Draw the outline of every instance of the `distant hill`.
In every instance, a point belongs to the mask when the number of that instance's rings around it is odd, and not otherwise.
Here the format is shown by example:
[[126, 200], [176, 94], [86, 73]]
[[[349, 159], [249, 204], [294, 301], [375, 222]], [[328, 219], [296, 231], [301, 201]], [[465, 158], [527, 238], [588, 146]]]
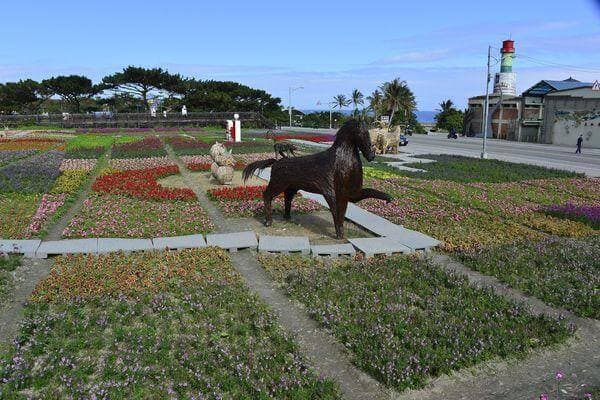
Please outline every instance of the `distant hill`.
[[[419, 111], [415, 111], [418, 121], [423, 123], [430, 122], [434, 122], [435, 120], [436, 111]], [[327, 112], [330, 110], [307, 109], [303, 109], [299, 111], [301, 111], [304, 113], [323, 112]], [[342, 110], [343, 115], [350, 115], [352, 112], [352, 110]]]

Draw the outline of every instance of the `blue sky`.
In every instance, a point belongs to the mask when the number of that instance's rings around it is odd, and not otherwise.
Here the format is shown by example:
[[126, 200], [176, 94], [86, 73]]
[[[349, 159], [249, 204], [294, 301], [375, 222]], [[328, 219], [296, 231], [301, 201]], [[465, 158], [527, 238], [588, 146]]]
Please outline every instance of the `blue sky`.
[[[201, 79], [235, 80], [267, 91], [282, 98], [286, 106], [289, 86], [304, 86], [303, 90], [294, 92], [293, 105], [300, 108], [325, 108], [333, 96], [357, 88], [367, 95], [381, 83], [396, 77], [406, 80], [415, 93], [420, 110], [433, 110], [441, 100], [449, 98], [464, 107], [467, 97], [484, 93], [487, 44], [500, 48], [502, 39], [512, 37], [518, 54], [536, 59], [516, 58], [515, 65], [519, 92], [542, 79], [563, 79], [570, 76], [587, 81], [600, 79], [600, 7], [595, 0], [445, 1], [278, 1], [113, 1], [60, 1], [29, 2], [8, 0], [2, 4], [3, 21], [0, 25], [0, 82], [29, 78], [40, 79], [59, 74], [83, 73], [95, 81], [128, 65], [157, 66]], [[537, 60], [577, 67], [547, 65]]]

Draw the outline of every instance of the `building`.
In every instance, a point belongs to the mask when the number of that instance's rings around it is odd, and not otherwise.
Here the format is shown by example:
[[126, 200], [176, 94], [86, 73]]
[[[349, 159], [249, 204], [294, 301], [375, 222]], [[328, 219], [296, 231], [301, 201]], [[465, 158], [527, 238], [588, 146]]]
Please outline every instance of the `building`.
[[579, 135], [584, 134], [584, 144], [588, 147], [600, 147], [600, 128], [597, 121], [600, 108], [600, 91], [592, 89], [593, 83], [581, 82], [570, 77], [564, 81], [542, 80], [524, 92], [521, 97], [521, 105], [522, 115], [516, 140], [522, 141], [568, 145], [574, 145]]
[[[510, 140], [517, 140], [519, 126], [521, 98], [517, 96], [502, 96], [502, 106], [496, 107], [501, 97], [499, 94], [493, 94], [489, 96], [489, 111], [491, 114], [491, 132], [488, 132], [488, 137]], [[473, 116], [470, 124], [467, 128], [467, 135], [472, 136], [481, 135], [485, 128], [483, 112], [485, 104], [485, 95], [469, 98], [468, 103], [468, 107], [471, 111]]]

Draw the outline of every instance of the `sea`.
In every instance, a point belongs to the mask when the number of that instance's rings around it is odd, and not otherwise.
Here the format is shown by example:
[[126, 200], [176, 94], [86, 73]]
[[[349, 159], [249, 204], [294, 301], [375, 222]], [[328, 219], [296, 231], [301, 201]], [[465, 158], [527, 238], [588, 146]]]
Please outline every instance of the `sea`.
[[[418, 121], [422, 123], [431, 123], [435, 121], [435, 116], [437, 112], [435, 111], [423, 111], [419, 110], [415, 112]], [[323, 112], [327, 112], [330, 110], [308, 109], [301, 109], [302, 113]], [[352, 114], [352, 110], [342, 110], [342, 114], [348, 115]]]

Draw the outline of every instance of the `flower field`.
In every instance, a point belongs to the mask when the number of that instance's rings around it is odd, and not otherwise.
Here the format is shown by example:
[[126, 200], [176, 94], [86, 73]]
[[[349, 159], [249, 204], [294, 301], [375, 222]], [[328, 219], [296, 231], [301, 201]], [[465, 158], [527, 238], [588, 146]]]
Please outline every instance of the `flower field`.
[[572, 203], [568, 203], [559, 205], [554, 205], [548, 206], [543, 209], [548, 214], [570, 219], [590, 225], [594, 230], [600, 230], [600, 202], [594, 205], [577, 205]]
[[400, 390], [424, 387], [432, 378], [497, 357], [521, 356], [533, 348], [564, 341], [570, 334], [569, 328], [554, 320], [530, 314], [526, 309], [486, 289], [477, 289], [470, 285], [465, 277], [446, 273], [426, 260], [403, 256], [368, 262], [344, 261], [325, 264], [308, 257], [261, 255], [260, 260], [269, 274], [282, 285], [290, 296], [304, 305], [313, 318], [330, 331], [352, 354], [355, 363], [387, 386]]
[[212, 248], [191, 251], [138, 253], [128, 256], [121, 254], [102, 255], [98, 257], [60, 257], [51, 275], [36, 288], [18, 338], [6, 352], [0, 354], [0, 398], [23, 398], [34, 392], [41, 398], [196, 398], [235, 399], [248, 398], [341, 399], [338, 388], [331, 382], [318, 377], [304, 362], [292, 340], [286, 337], [265, 305], [247, 291], [224, 251]]
[[[390, 168], [368, 167], [364, 168], [365, 186], [377, 188], [391, 194], [395, 200], [389, 205], [377, 200], [367, 200], [360, 203], [365, 208], [392, 221], [431, 235], [445, 242], [443, 248], [449, 251], [471, 249], [508, 243], [520, 238], [540, 238], [546, 235], [556, 235], [566, 237], [582, 237], [598, 234], [598, 227], [586, 219], [569, 216], [565, 213], [551, 212], [549, 208], [572, 204], [571, 209], [592, 211], [600, 203], [600, 187], [596, 178], [564, 178], [565, 173], [536, 167], [522, 172], [522, 165], [500, 162], [486, 165], [489, 171], [481, 173], [482, 165], [467, 168], [468, 164], [464, 157], [438, 156], [445, 169], [458, 171], [456, 176], [431, 167], [438, 162], [419, 166], [430, 170], [431, 174], [412, 174], [408, 177], [401, 171]], [[543, 180], [538, 176], [547, 176]]]
[[117, 170], [131, 170], [148, 169], [160, 167], [171, 167], [176, 165], [168, 156], [164, 156], [162, 157], [157, 157], [122, 159], [111, 159], [108, 163], [110, 168]]
[[161, 201], [145, 200], [121, 195], [99, 194], [93, 194], [85, 201], [81, 210], [70, 222], [63, 232], [63, 238], [110, 237], [146, 238], [166, 236], [174, 236], [209, 232], [214, 229], [214, 225], [201, 206], [194, 202], [177, 200], [167, 201]]
[[51, 149], [60, 150], [64, 150], [64, 141], [60, 139], [47, 139], [25, 138], [19, 138], [15, 139], [0, 139], [0, 151], [11, 150], [47, 150]]
[[49, 190], [60, 173], [59, 168], [64, 157], [64, 153], [62, 152], [51, 150], [23, 160], [19, 162], [10, 164], [0, 168], [0, 192], [44, 193]]
[[[262, 194], [266, 186], [240, 186], [236, 187], [228, 187], [211, 189], [206, 192], [209, 199], [213, 200], [224, 215], [230, 217], [249, 217], [263, 214], [264, 203], [262, 200]], [[305, 199], [297, 194], [292, 203], [292, 207], [291, 211], [297, 213], [308, 213], [320, 210], [321, 206], [317, 203], [311, 200]], [[273, 210], [280, 211], [284, 209], [284, 202], [283, 195], [280, 195], [272, 201]]]
[[11, 163], [21, 159], [29, 157], [37, 153], [36, 149], [30, 149], [28, 150], [8, 150], [0, 151], [0, 167], [9, 163]]
[[94, 169], [97, 163], [97, 159], [64, 159], [61, 163], [59, 169], [60, 171], [79, 170], [90, 171]]
[[59, 194], [44, 194], [41, 199], [39, 206], [30, 223], [25, 234], [27, 238], [33, 237], [39, 233], [47, 221], [56, 213], [58, 209], [64, 205], [67, 197], [67, 193], [61, 193]]
[[174, 137], [169, 137], [165, 138], [165, 142], [172, 147], [173, 151], [179, 156], [190, 155], [197, 155], [208, 154], [211, 145], [208, 143], [191, 137], [183, 136], [178, 136]]
[[552, 305], [572, 311], [580, 316], [600, 319], [600, 299], [597, 292], [600, 285], [600, 264], [597, 259], [600, 252], [600, 236], [596, 235], [588, 238], [578, 239], [550, 237], [534, 242], [521, 240], [509, 245], [458, 253], [459, 258], [470, 267], [486, 274], [496, 276], [502, 281]]
[[13, 193], [7, 194], [0, 193], [0, 238], [5, 239], [20, 239], [24, 237], [31, 220], [36, 212], [41, 195], [37, 194], [31, 194]]
[[137, 158], [160, 157], [167, 156], [162, 141], [157, 137], [146, 137], [146, 138], [139, 140], [123, 143], [113, 144], [111, 157], [116, 159], [121, 158], [123, 159], [128, 158]]
[[120, 194], [147, 200], [170, 200], [193, 201], [197, 198], [191, 189], [165, 188], [158, 184], [157, 179], [179, 173], [178, 166], [165, 166], [140, 170], [134, 170], [104, 174], [98, 177], [92, 186], [93, 190], [100, 193]]

